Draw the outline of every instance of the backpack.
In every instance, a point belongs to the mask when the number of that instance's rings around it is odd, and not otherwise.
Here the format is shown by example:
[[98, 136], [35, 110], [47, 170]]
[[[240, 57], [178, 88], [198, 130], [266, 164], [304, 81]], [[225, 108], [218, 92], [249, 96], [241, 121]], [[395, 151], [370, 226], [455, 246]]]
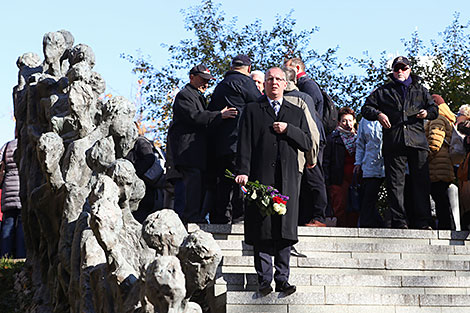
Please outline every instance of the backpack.
[[335, 104], [329, 95], [315, 82], [319, 88], [321, 92], [323, 99], [323, 116], [321, 117], [325, 132], [326, 137], [327, 136], [337, 127], [338, 121], [338, 110]]

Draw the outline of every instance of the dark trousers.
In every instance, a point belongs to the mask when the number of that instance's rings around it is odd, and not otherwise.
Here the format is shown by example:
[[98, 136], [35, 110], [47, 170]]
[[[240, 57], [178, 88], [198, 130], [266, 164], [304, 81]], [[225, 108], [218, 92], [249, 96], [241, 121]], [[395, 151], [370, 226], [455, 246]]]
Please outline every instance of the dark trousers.
[[290, 267], [289, 265], [292, 242], [288, 240], [279, 239], [281, 240], [272, 240], [260, 241], [254, 245], [254, 261], [255, 269], [257, 273], [259, 286], [262, 288], [271, 284], [273, 277], [273, 269], [272, 256], [274, 256], [274, 266], [275, 268], [274, 279], [277, 286], [284, 282], [288, 282], [290, 271]]
[[177, 168], [182, 175], [182, 179], [177, 184], [175, 188], [180, 190], [175, 196], [179, 195], [185, 199], [179, 199], [175, 198], [175, 210], [180, 216], [183, 223], [200, 223], [205, 222], [201, 212], [202, 203], [203, 199], [204, 187], [203, 173], [201, 169], [186, 167]]
[[3, 219], [1, 233], [1, 250], [0, 257], [25, 258], [26, 256], [26, 250], [25, 246], [23, 229], [22, 224], [20, 209], [14, 209], [16, 210], [7, 211], [3, 213]]
[[376, 205], [378, 200], [380, 188], [385, 178], [373, 177], [366, 177], [361, 179], [361, 199], [360, 222], [359, 221], [360, 227], [382, 228], [387, 226], [384, 220], [379, 213]]
[[239, 220], [243, 219], [244, 213], [244, 207], [243, 194], [241, 191], [240, 186], [231, 179], [225, 177], [225, 170], [228, 169], [233, 173], [235, 170], [235, 154], [222, 156], [216, 159], [216, 174], [217, 178], [216, 182], [215, 201], [215, 207], [210, 212], [210, 220], [212, 224], [224, 224], [231, 223], [235, 220]]
[[324, 223], [325, 219], [325, 213], [328, 202], [326, 187], [323, 172], [320, 164], [317, 164], [316, 166], [310, 169], [305, 168], [302, 175], [300, 191], [299, 208], [299, 225], [303, 225], [314, 219]]
[[431, 182], [431, 195], [435, 203], [436, 213], [438, 221], [438, 229], [447, 230], [455, 229], [452, 222], [451, 215], [450, 203], [447, 191], [451, 182], [437, 181], [439, 182]]
[[410, 216], [408, 216], [409, 220], [414, 222], [412, 227], [421, 228], [431, 225], [430, 194], [430, 185], [428, 161], [427, 160], [428, 152], [425, 150], [407, 147], [399, 151], [395, 151], [391, 154], [384, 154], [384, 159], [388, 198], [391, 210], [392, 228], [399, 228], [405, 225], [408, 226], [407, 219], [407, 214], [405, 210], [404, 201], [405, 173], [407, 163], [409, 169], [410, 187], [413, 193], [413, 197], [409, 212]]

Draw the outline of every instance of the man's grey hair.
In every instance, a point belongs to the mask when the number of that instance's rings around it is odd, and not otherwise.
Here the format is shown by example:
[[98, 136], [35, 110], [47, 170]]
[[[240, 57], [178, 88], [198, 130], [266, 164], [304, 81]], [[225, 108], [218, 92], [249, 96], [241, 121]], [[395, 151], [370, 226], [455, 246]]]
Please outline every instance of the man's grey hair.
[[296, 83], [296, 72], [293, 68], [287, 67], [283, 67], [283, 71], [284, 71], [286, 76], [286, 80], [289, 82], [293, 82]]
[[252, 77], [256, 75], [261, 75], [263, 77], [263, 81], [264, 79], [265, 73], [259, 70], [255, 70], [251, 72], [250, 77]]
[[284, 79], [288, 80], [286, 78], [286, 74], [284, 70], [282, 68], [278, 67], [272, 67], [268, 69], [265, 73], [265, 80], [266, 82], [266, 77], [267, 77], [269, 72], [274, 69], [277, 69], [281, 71], [284, 77]]

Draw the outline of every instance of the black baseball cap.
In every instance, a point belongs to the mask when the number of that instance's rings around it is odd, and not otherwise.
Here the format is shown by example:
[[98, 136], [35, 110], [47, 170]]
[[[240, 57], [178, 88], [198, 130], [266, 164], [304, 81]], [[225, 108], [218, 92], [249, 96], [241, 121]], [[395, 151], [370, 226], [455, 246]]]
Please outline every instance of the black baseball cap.
[[240, 54], [233, 58], [232, 62], [232, 66], [247, 66], [251, 65], [251, 60], [248, 55]]
[[404, 66], [409, 66], [410, 64], [410, 63], [409, 59], [403, 56], [399, 56], [393, 60], [392, 67], [394, 69], [396, 65], [401, 64], [406, 65]]
[[210, 79], [214, 79], [214, 78], [210, 73], [209, 69], [204, 65], [202, 64], [200, 64], [195, 66], [190, 70], [190, 74], [202, 76], [201, 77], [208, 80]]

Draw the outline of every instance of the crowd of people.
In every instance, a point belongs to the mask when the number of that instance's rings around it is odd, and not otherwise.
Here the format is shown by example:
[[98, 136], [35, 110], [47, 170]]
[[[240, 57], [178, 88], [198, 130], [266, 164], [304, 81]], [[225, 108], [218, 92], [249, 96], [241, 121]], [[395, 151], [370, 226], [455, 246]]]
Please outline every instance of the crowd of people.
[[[461, 224], [467, 229], [470, 222], [467, 198], [470, 192], [467, 154], [470, 146], [470, 107], [463, 104], [456, 117], [440, 95], [430, 95], [418, 76], [412, 75], [410, 61], [403, 55], [394, 59], [388, 81], [374, 90], [366, 99], [360, 113], [348, 107], [337, 109], [319, 85], [305, 73], [305, 64], [298, 58], [289, 59], [279, 66], [262, 71], [252, 71], [251, 59], [246, 55], [238, 55], [231, 61], [231, 68], [214, 90], [208, 103], [204, 95], [213, 77], [205, 64], [196, 65], [189, 71], [189, 83], [176, 95], [167, 143], [167, 173], [165, 207], [173, 207], [184, 223], [244, 224], [245, 242], [254, 246], [254, 265], [258, 275], [259, 293], [264, 296], [273, 291], [271, 284], [274, 277], [276, 290], [288, 294], [295, 292], [297, 287], [289, 284], [289, 259], [297, 239], [297, 226], [381, 227], [427, 229], [460, 229]], [[289, 198], [285, 215], [265, 215], [251, 202], [244, 201], [243, 188], [250, 180], [274, 187]], [[377, 206], [384, 182], [389, 205]], [[236, 174], [234, 180], [226, 176], [227, 169]], [[432, 215], [432, 202], [437, 214]], [[276, 270], [273, 275], [272, 256]], [[362, 117], [357, 124], [357, 112]], [[456, 172], [459, 179], [456, 186]]]
[[[317, 83], [306, 74], [304, 64], [300, 58], [287, 59], [279, 69], [283, 72], [281, 80], [272, 86], [277, 93], [279, 83], [286, 84], [282, 89], [282, 99], [303, 111], [312, 145], [307, 151], [298, 150], [299, 183], [295, 177], [288, 178], [287, 184], [299, 185], [295, 195], [289, 195], [298, 210], [297, 225], [316, 227], [334, 226], [343, 227], [379, 227], [433, 229], [466, 229], [470, 221], [464, 201], [460, 201], [468, 188], [465, 181], [456, 181], [456, 169], [465, 161], [467, 142], [465, 135], [470, 106], [463, 104], [456, 116], [441, 96], [430, 94], [418, 77], [411, 73], [410, 61], [401, 55], [393, 60], [389, 81], [375, 89], [366, 99], [360, 113], [346, 106], [334, 112], [335, 118], [327, 118], [331, 108], [325, 93]], [[251, 71], [251, 59], [246, 55], [237, 55], [232, 61], [230, 69], [214, 90], [208, 102], [204, 95], [213, 77], [206, 66], [199, 64], [190, 70], [188, 83], [176, 96], [173, 107], [173, 119], [169, 128], [167, 145], [168, 173], [173, 172], [167, 183], [172, 192], [165, 194], [173, 201], [165, 201], [165, 206], [175, 208], [184, 223], [232, 224], [243, 222], [247, 211], [243, 193], [238, 185], [225, 175], [226, 169], [240, 175], [240, 164], [245, 160], [239, 150], [248, 142], [240, 139], [242, 126], [246, 118], [245, 110], [262, 99], [271, 101], [268, 77], [262, 71]], [[281, 132], [271, 148], [260, 146], [255, 153], [257, 158], [268, 149], [274, 154], [279, 153], [280, 143], [287, 136]], [[275, 134], [283, 118], [257, 135], [262, 136], [266, 132]], [[279, 158], [272, 162], [267, 159], [260, 163], [265, 171], [279, 163]], [[378, 205], [379, 195], [384, 194], [384, 184], [388, 202]], [[352, 185], [359, 189], [359, 196], [352, 197]], [[252, 173], [248, 180], [256, 180]], [[357, 113], [362, 117], [357, 124]], [[351, 202], [359, 202], [355, 207]]]

